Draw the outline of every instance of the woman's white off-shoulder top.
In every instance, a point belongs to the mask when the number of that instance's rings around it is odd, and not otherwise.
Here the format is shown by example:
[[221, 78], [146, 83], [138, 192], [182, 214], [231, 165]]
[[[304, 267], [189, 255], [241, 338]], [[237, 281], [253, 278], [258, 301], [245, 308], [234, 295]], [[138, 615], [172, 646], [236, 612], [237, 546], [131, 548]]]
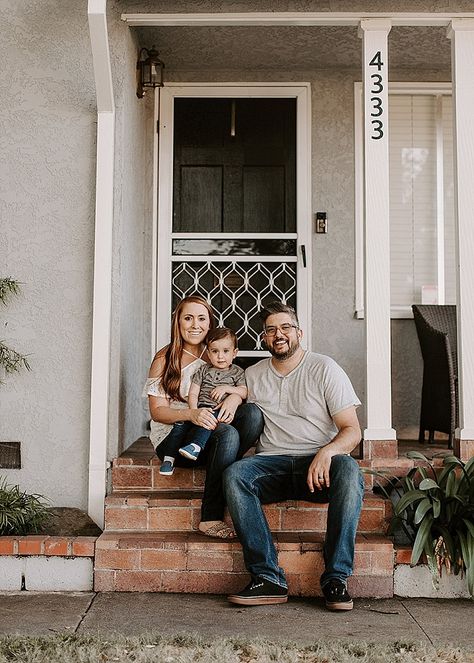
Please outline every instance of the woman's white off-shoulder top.
[[[192, 376], [197, 370], [201, 366], [206, 363], [203, 359], [197, 358], [192, 362], [181, 369], [180, 395], [186, 400], [185, 402], [170, 400], [169, 407], [175, 409], [183, 409], [188, 407], [187, 400]], [[151, 426], [150, 439], [155, 449], [168, 434], [172, 428], [172, 424], [165, 424], [151, 420]], [[148, 378], [143, 391], [143, 396], [154, 396], [167, 398], [167, 394], [164, 391], [161, 381], [161, 377], [156, 378]]]

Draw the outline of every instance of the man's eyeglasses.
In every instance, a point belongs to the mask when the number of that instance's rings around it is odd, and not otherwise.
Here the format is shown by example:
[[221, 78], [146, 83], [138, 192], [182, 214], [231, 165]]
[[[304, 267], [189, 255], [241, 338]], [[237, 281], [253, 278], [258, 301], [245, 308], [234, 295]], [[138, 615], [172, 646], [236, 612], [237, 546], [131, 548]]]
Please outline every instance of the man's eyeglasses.
[[287, 323], [277, 326], [271, 326], [265, 327], [262, 333], [267, 337], [271, 337], [275, 336], [278, 330], [279, 330], [286, 335], [290, 333], [292, 329], [299, 329], [298, 325]]

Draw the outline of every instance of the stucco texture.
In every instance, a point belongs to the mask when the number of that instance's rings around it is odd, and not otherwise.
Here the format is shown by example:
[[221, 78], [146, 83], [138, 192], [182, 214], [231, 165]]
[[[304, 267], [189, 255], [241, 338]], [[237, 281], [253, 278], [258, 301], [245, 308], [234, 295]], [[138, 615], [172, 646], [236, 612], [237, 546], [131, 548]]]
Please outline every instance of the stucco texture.
[[108, 450], [108, 458], [112, 459], [144, 432], [147, 418], [146, 403], [141, 395], [150, 362], [151, 342], [151, 261], [150, 239], [152, 212], [153, 111], [150, 96], [140, 100], [136, 97], [136, 66], [138, 47], [136, 36], [120, 18], [120, 14], [114, 3], [110, 3], [108, 21], [116, 115], [115, 141], [113, 255], [110, 396]]
[[0, 3], [0, 59], [2, 66], [0, 81], [0, 152], [1, 276], [10, 276], [21, 282], [22, 294], [1, 311], [2, 339], [28, 356], [32, 371], [8, 377], [0, 388], [0, 441], [21, 441], [22, 470], [0, 470], [9, 482], [18, 483], [25, 489], [43, 494], [56, 504], [86, 507], [89, 420], [93, 245], [95, 178], [95, 97], [85, 3], [58, 3], [53, 0], [39, 0], [26, 3]]

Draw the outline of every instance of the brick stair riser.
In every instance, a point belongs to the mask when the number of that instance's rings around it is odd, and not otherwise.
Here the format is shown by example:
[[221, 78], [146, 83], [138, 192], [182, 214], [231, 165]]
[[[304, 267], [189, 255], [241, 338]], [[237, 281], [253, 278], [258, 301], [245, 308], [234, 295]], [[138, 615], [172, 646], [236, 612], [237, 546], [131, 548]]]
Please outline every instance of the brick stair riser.
[[[159, 464], [154, 459], [147, 464], [123, 464], [125, 459], [120, 459], [119, 465], [115, 459], [112, 471], [112, 482], [113, 492], [136, 492], [168, 490], [188, 490], [204, 487], [205, 471], [201, 466], [193, 469], [176, 468], [174, 474], [170, 477], [164, 477], [159, 474]], [[379, 471], [385, 471], [394, 476], [403, 477], [412, 467], [424, 465], [423, 461], [402, 458], [385, 458], [363, 459], [358, 460], [359, 467]], [[373, 475], [364, 473], [365, 488], [369, 490], [374, 486], [375, 482]], [[442, 458], [434, 458], [433, 464], [440, 467], [442, 463]], [[383, 483], [383, 479], [377, 478]]]
[[113, 492], [128, 492], [135, 491], [142, 492], [147, 490], [151, 491], [168, 490], [189, 490], [203, 487], [205, 480], [205, 469], [198, 467], [194, 469], [182, 468], [176, 468], [174, 473], [171, 477], [161, 476], [159, 473], [159, 465], [153, 462], [147, 465], [123, 464], [115, 465], [115, 460], [112, 469], [112, 484]]
[[[95, 591], [145, 591], [168, 592], [211, 593], [223, 594], [240, 589], [249, 579], [244, 567], [240, 545], [235, 543], [181, 542], [172, 541], [157, 543], [152, 547], [145, 547], [151, 543], [140, 541], [139, 535], [136, 540], [99, 542], [96, 555]], [[353, 575], [348, 584], [356, 597], [371, 596], [388, 597], [393, 595], [393, 546], [388, 542], [378, 544], [357, 542]], [[296, 596], [321, 596], [319, 580], [323, 567], [322, 543], [277, 543], [280, 564], [287, 574], [290, 594]]]
[[[201, 499], [174, 499], [167, 500], [128, 497], [129, 498], [108, 497], [105, 512], [105, 530], [185, 531], [196, 530], [200, 521]], [[322, 533], [326, 532], [327, 505], [314, 505], [307, 502], [275, 504], [264, 506], [264, 511], [271, 531], [317, 532]], [[386, 533], [392, 513], [391, 504], [386, 500], [370, 498], [364, 501], [358, 528], [359, 533]], [[226, 520], [230, 523], [230, 519], [227, 515]]]

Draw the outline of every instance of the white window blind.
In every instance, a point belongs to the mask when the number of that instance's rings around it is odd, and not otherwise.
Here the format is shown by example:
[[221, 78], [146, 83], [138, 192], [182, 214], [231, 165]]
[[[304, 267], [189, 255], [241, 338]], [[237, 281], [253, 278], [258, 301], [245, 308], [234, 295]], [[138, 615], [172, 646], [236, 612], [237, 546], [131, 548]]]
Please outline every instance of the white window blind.
[[[429, 297], [438, 303], [455, 303], [456, 290], [455, 275], [455, 257], [452, 104], [450, 89], [442, 83], [439, 87], [422, 84], [392, 84], [389, 96], [390, 209], [391, 317], [412, 317], [411, 305]], [[362, 89], [360, 84], [355, 84], [356, 160], [356, 316], [363, 318], [363, 196]]]
[[[391, 305], [393, 310], [400, 310], [422, 301], [423, 289], [426, 297], [431, 290], [431, 297], [437, 297], [437, 303], [453, 303], [455, 295], [454, 264], [452, 141], [451, 114], [451, 97], [444, 95], [391, 94], [390, 99], [390, 230], [391, 252]], [[438, 276], [438, 266], [444, 264], [442, 275]], [[438, 247], [438, 233], [444, 241]]]

